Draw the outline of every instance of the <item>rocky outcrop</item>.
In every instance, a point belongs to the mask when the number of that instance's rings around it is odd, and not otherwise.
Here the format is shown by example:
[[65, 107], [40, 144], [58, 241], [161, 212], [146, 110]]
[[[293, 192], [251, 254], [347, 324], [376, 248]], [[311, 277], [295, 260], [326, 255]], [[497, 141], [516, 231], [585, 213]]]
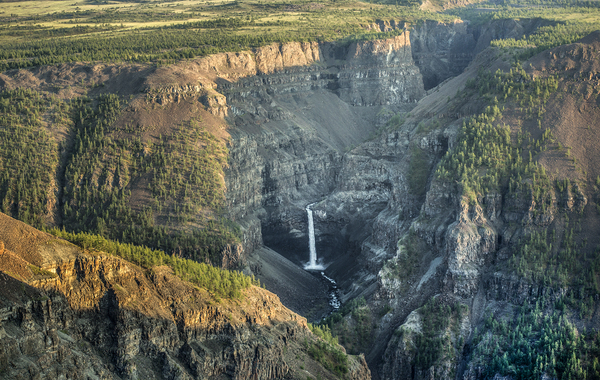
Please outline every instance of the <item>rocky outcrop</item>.
[[338, 93], [341, 99], [354, 106], [370, 106], [395, 104], [415, 102], [423, 96], [423, 81], [419, 70], [414, 64], [409, 30], [401, 34], [393, 38], [352, 44], [346, 56], [346, 62], [342, 67], [337, 77]]
[[[405, 135], [394, 132], [382, 137], [387, 143], [382, 145], [380, 139], [363, 145], [345, 156], [344, 164], [340, 172], [337, 188], [319, 207], [340, 220], [336, 225], [342, 227], [350, 241], [354, 241], [356, 260], [360, 269], [357, 274], [353, 272], [347, 261], [332, 265], [330, 272], [340, 280], [345, 279], [344, 289], [349, 293], [344, 295], [349, 298], [355, 296], [376, 280], [375, 274], [379, 271], [385, 260], [391, 257], [396, 251], [396, 243], [407, 226], [403, 224], [398, 210], [406, 206], [406, 212], [409, 213], [409, 205], [413, 198], [408, 194], [408, 186], [404, 172], [408, 164], [406, 160], [396, 159], [408, 150], [407, 140]], [[356, 287], [359, 282], [364, 286]]]
[[306, 42], [302, 43], [294, 42], [283, 44], [274, 44], [256, 49], [255, 55], [257, 74], [270, 74], [288, 67], [303, 66], [307, 66], [312, 64], [321, 60], [321, 53], [319, 44], [315, 42], [310, 43]]
[[496, 251], [497, 234], [494, 228], [483, 215], [483, 210], [477, 205], [471, 207], [463, 202], [462, 208], [457, 221], [449, 226], [446, 235], [446, 251], [448, 259], [448, 273], [445, 281], [454, 294], [464, 297], [473, 296], [477, 291], [482, 269], [490, 259], [490, 254]]
[[317, 90], [329, 90], [336, 94], [346, 103], [355, 106], [397, 105], [414, 102], [423, 96], [423, 86], [419, 70], [413, 63], [409, 31], [405, 31], [397, 37], [387, 39], [353, 43], [344, 49], [332, 44], [305, 44], [294, 43], [270, 46], [258, 49], [256, 53], [257, 75], [234, 81], [218, 81], [220, 91], [227, 96], [228, 102], [239, 116], [246, 113], [272, 120], [287, 116], [278, 112], [271, 99], [273, 95], [300, 94]]
[[[240, 300], [216, 299], [202, 289], [180, 280], [168, 267], [156, 267], [151, 271], [146, 271], [119, 258], [81, 251], [63, 241], [55, 251], [56, 255], [70, 259], [45, 263], [45, 270], [37, 270], [25, 283], [6, 274], [7, 260], [0, 260], [0, 369], [7, 378], [69, 377], [114, 378], [145, 378], [210, 379], [225, 376], [234, 379], [266, 379], [297, 378], [300, 373], [329, 378], [334, 376], [305, 354], [306, 343], [315, 339], [308, 329], [306, 320], [286, 309], [272, 293], [254, 286], [246, 290]], [[368, 379], [370, 375], [363, 358], [349, 358], [350, 376], [357, 379]], [[305, 356], [306, 370], [299, 368], [298, 355]], [[44, 234], [27, 229], [42, 241], [49, 238]], [[12, 253], [22, 258], [22, 252]], [[8, 217], [0, 215], [4, 222]]]
[[[160, 269], [150, 278], [121, 260], [102, 256], [89, 257], [82, 255], [72, 263], [61, 265], [57, 270], [60, 274], [56, 279], [33, 281], [33, 288], [6, 276], [2, 277], [6, 288], [25, 287], [27, 295], [21, 304], [4, 305], [1, 324], [5, 333], [2, 338], [3, 355], [0, 360], [7, 364], [8, 373], [15, 375], [27, 370], [31, 377], [50, 374], [67, 375], [131, 378], [213, 378], [225, 373], [236, 379], [272, 379], [284, 377], [290, 370], [283, 356], [284, 344], [292, 337], [307, 337], [307, 330], [302, 320], [293, 318], [286, 322], [275, 316], [285, 309], [272, 303], [276, 299], [271, 295], [247, 294], [249, 303], [263, 306], [262, 312], [246, 314], [242, 320], [235, 310], [225, 305], [212, 307], [204, 295], [180, 281], [167, 270]], [[273, 334], [246, 330], [245, 324], [273, 324], [281, 329], [280, 322], [284, 322], [283, 332]], [[27, 331], [27, 336], [21, 336], [19, 331]], [[54, 363], [66, 363], [57, 367]]]
[[491, 23], [494, 27], [485, 26], [473, 28], [469, 27], [468, 21], [456, 20], [452, 22], [441, 22], [430, 20], [426, 20], [410, 27], [399, 20], [378, 20], [365, 28], [385, 32], [410, 29], [410, 42], [413, 59], [423, 78], [424, 89], [428, 90], [436, 86], [445, 80], [459, 74], [464, 70], [477, 54], [487, 47], [493, 39], [506, 38], [505, 36], [517, 36], [511, 38], [520, 38], [524, 33], [524, 27], [517, 21], [511, 20], [513, 24], [504, 25], [500, 22]]
[[446, 79], [460, 74], [474, 58], [477, 41], [473, 33], [469, 31], [465, 22], [458, 20], [452, 23], [445, 23], [433, 21], [426, 21], [416, 27], [411, 34], [411, 43], [415, 63], [419, 68], [423, 76], [425, 90], [434, 87]]

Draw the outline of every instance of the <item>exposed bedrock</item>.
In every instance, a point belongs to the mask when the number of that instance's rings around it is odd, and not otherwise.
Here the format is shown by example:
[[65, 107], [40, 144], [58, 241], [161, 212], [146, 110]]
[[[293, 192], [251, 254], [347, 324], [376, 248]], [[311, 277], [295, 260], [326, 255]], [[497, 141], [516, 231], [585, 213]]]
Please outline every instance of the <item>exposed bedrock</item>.
[[[232, 141], [230, 148], [230, 167], [227, 173], [228, 201], [232, 216], [249, 232], [244, 243], [250, 250], [264, 243], [299, 264], [308, 260], [308, 246], [306, 205], [323, 200], [334, 191], [344, 176], [340, 174], [344, 165], [344, 151], [366, 139], [377, 127], [374, 121], [382, 105], [394, 111], [407, 110], [423, 95], [422, 79], [417, 67], [413, 64], [408, 32], [394, 38], [354, 44], [341, 49], [329, 44], [313, 46], [310, 56], [317, 62], [312, 65], [290, 68], [283, 64], [280, 71], [241, 79], [236, 82], [218, 81], [218, 90], [224, 94], [231, 109]], [[368, 235], [368, 218], [373, 219], [387, 204], [387, 184], [382, 191], [373, 188], [368, 191], [380, 192], [379, 199], [365, 203], [362, 196], [357, 201], [365, 204], [359, 207], [351, 194], [340, 196], [343, 203], [340, 210], [321, 210], [320, 205], [315, 206], [315, 224], [318, 254], [328, 263], [340, 255], [352, 255], [360, 251], [362, 242]], [[297, 54], [284, 47], [268, 51], [272, 60], [285, 62], [283, 51], [289, 56], [306, 56], [301, 44], [296, 44]], [[367, 157], [363, 163], [365, 173], [375, 170]], [[375, 187], [380, 187], [379, 178], [368, 179]], [[258, 224], [261, 233], [253, 232]]]
[[230, 82], [224, 79], [217, 81], [218, 89], [227, 96], [227, 100], [236, 114], [249, 113], [259, 116], [274, 118], [282, 115], [269, 113], [271, 107], [265, 107], [265, 102], [269, 96], [298, 93], [325, 88], [338, 95], [341, 100], [353, 106], [395, 105], [414, 102], [423, 96], [422, 79], [418, 69], [413, 62], [410, 38], [410, 32], [406, 31], [393, 38], [351, 44], [345, 47], [329, 43], [311, 45], [295, 43], [261, 48], [256, 55], [258, 75], [241, 79], [235, 82]]
[[426, 21], [416, 26], [410, 35], [410, 40], [414, 62], [418, 66], [423, 77], [425, 90], [431, 89], [447, 79], [459, 75], [466, 68], [476, 55], [489, 46], [492, 40], [512, 38], [519, 39], [534, 32], [537, 28], [548, 24], [548, 20], [532, 19], [526, 19], [520, 20], [507, 19], [503, 20], [496, 20], [481, 26], [471, 27], [469, 23], [458, 20], [452, 23], [446, 23], [434, 21]]
[[[329, 268], [330, 273], [343, 274], [348, 281], [356, 271], [368, 271], [371, 281], [364, 282], [363, 290], [376, 280], [376, 274], [384, 261], [395, 254], [397, 240], [409, 226], [404, 221], [418, 216], [423, 198], [411, 194], [407, 180], [412, 133], [406, 128], [388, 133], [355, 149], [350, 149], [365, 141], [385, 120], [380, 114], [410, 110], [424, 94], [424, 87], [437, 85], [441, 81], [460, 73], [478, 49], [478, 36], [523, 33], [524, 28], [512, 24], [509, 33], [499, 25], [473, 31], [464, 22], [444, 23], [428, 21], [393, 38], [338, 46], [333, 44], [301, 43], [268, 46], [257, 50], [254, 55], [229, 57], [224, 64], [248, 71], [245, 76], [223, 75], [215, 80], [217, 91], [226, 97], [231, 127], [230, 166], [226, 174], [228, 207], [232, 217], [243, 227], [245, 252], [250, 252], [264, 243], [298, 264], [308, 261], [308, 246], [306, 205], [315, 202], [315, 226], [317, 251], [327, 265], [346, 257]], [[448, 148], [448, 138], [431, 135], [415, 143], [419, 149], [428, 152], [429, 165]], [[404, 24], [387, 22], [387, 28], [401, 28]]]
[[[464, 206], [454, 185], [436, 181], [433, 172], [438, 161], [455, 142], [462, 119], [428, 132], [418, 128], [419, 121], [433, 117], [425, 114], [432, 109], [443, 109], [448, 96], [428, 102], [396, 130], [378, 130], [391, 115], [412, 110], [425, 91], [460, 73], [493, 38], [511, 37], [519, 38], [535, 29], [535, 21], [495, 22], [476, 28], [462, 22], [446, 23], [428, 21], [392, 39], [359, 43], [345, 47], [323, 44], [284, 46], [270, 48], [268, 55], [275, 64], [261, 63], [269, 69], [257, 70], [258, 74], [233, 81], [217, 80], [217, 90], [227, 98], [231, 128], [230, 165], [226, 175], [230, 216], [243, 227], [246, 252], [265, 245], [301, 267], [309, 258], [306, 206], [312, 204], [318, 256], [327, 267], [326, 273], [339, 282], [342, 302], [361, 296], [391, 306], [395, 311], [377, 327], [375, 342], [367, 359], [377, 378], [403, 378], [395, 372], [406, 358], [388, 339], [410, 314], [435, 294], [442, 293], [463, 299], [485, 299], [481, 284], [490, 284], [496, 298], [518, 297], [502, 291], [526, 286], [498, 275], [494, 277], [483, 269], [504, 254], [506, 246], [518, 236], [510, 221], [541, 225], [552, 220], [552, 214], [529, 216], [527, 201], [523, 204], [499, 194], [487, 194], [479, 207]], [[407, 250], [418, 250], [418, 259], [412, 262], [409, 274], [400, 279], [390, 275], [402, 265]], [[452, 95], [465, 81], [464, 77], [455, 88], [450, 80], [439, 87], [448, 86]], [[399, 28], [401, 24], [388, 22], [389, 28]]]
[[[305, 351], [315, 338], [310, 332], [305, 320], [282, 305], [276, 295], [254, 286], [244, 290], [244, 297], [235, 300], [211, 296], [206, 290], [177, 278], [168, 266], [156, 266], [151, 272], [116, 257], [96, 252], [92, 255], [64, 241], [59, 240], [0, 214], [0, 223], [3, 227], [0, 275], [0, 365], [3, 379], [72, 378], [131, 379], [260, 379], [305, 378], [308, 370], [312, 377], [337, 378], [311, 359]], [[348, 379], [371, 379], [363, 357], [348, 357]], [[27, 268], [39, 268], [38, 264], [46, 269], [33, 273]], [[305, 358], [302, 364], [297, 360], [301, 354]], [[13, 274], [14, 269], [23, 275]], [[7, 272], [20, 278], [10, 277]]]
[[414, 60], [423, 76], [425, 90], [434, 87], [447, 78], [459, 75], [474, 57], [477, 42], [473, 33], [468, 28], [467, 22], [459, 21], [449, 24], [433, 21], [427, 21], [417, 26], [411, 35], [411, 42]]

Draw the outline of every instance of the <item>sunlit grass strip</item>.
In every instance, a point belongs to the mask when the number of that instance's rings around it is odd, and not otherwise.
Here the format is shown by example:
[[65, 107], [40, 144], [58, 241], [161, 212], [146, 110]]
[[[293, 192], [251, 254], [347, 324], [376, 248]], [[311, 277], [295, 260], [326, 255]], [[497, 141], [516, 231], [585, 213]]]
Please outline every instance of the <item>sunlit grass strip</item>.
[[521, 59], [526, 59], [542, 51], [559, 46], [573, 43], [596, 30], [600, 30], [600, 18], [596, 23], [590, 23], [576, 22], [564, 24], [560, 24], [553, 26], [547, 26], [539, 28], [534, 34], [518, 39], [509, 38], [509, 39], [497, 40], [491, 41], [491, 46], [502, 48], [522, 48], [527, 49], [517, 56]]
[[149, 269], [157, 266], [166, 265], [173, 269], [176, 275], [182, 279], [204, 288], [216, 298], [229, 298], [238, 299], [242, 297], [242, 291], [253, 285], [259, 286], [258, 281], [237, 271], [225, 270], [191, 260], [169, 255], [160, 250], [155, 250], [142, 246], [121, 243], [107, 239], [101, 236], [82, 232], [74, 233], [56, 228], [52, 228], [46, 231], [57, 237], [64, 239], [85, 249], [99, 251], [120, 257], [144, 268]]
[[172, 12], [153, 11], [143, 7], [125, 12], [82, 10], [67, 6], [62, 12], [38, 16], [19, 13], [7, 18], [0, 28], [0, 71], [11, 69], [69, 62], [127, 62], [174, 61], [222, 52], [232, 52], [251, 49], [275, 43], [311, 41], [342, 41], [342, 43], [379, 38], [386, 38], [387, 34], [367, 27], [379, 20], [393, 20], [410, 25], [424, 19], [452, 22], [455, 16], [420, 11], [418, 8], [372, 4], [367, 8], [361, 3], [351, 1], [321, 4], [315, 8], [313, 3], [298, 1], [289, 3], [270, 3], [238, 2], [225, 6], [215, 5]]

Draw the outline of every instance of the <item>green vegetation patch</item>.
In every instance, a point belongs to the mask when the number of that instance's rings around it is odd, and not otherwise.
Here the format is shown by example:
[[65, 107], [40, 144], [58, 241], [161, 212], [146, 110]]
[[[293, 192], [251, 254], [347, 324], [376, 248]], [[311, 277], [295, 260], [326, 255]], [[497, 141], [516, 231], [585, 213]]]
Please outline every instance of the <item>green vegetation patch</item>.
[[[221, 253], [225, 246], [239, 243], [240, 230], [238, 226], [222, 216], [225, 190], [223, 170], [227, 166], [228, 152], [224, 143], [205, 131], [200, 120], [193, 120], [176, 127], [173, 135], [146, 142], [136, 132], [142, 129], [131, 126], [121, 127], [114, 126], [125, 104], [117, 94], [104, 94], [95, 99], [83, 97], [65, 101], [44, 93], [19, 88], [0, 92], [0, 211], [34, 226], [58, 225], [69, 231], [94, 233], [124, 242], [149, 246], [199, 261], [221, 264]], [[65, 131], [68, 136], [58, 144], [51, 131]], [[133, 135], [126, 133], [131, 128]]]
[[[456, 145], [442, 160], [437, 170], [438, 179], [449, 181], [457, 181], [462, 188], [462, 195], [471, 203], [481, 203], [483, 197], [490, 192], [504, 194], [504, 206], [507, 210], [527, 214], [522, 223], [526, 228], [519, 242], [515, 246], [507, 269], [532, 282], [554, 289], [566, 289], [574, 301], [568, 304], [574, 309], [579, 310], [581, 318], [589, 318], [593, 310], [593, 300], [600, 292], [599, 280], [600, 264], [597, 253], [587, 246], [587, 238], [581, 234], [581, 217], [572, 212], [559, 213], [562, 200], [580, 192], [578, 185], [566, 179], [552, 178], [536, 160], [537, 155], [549, 149], [561, 149], [561, 145], [557, 144], [552, 132], [542, 122], [546, 102], [558, 88], [558, 81], [555, 77], [532, 78], [517, 64], [508, 72], [480, 72], [477, 79], [467, 83], [467, 90], [488, 98], [490, 104], [483, 113], [464, 122]], [[520, 126], [509, 126], [502, 123], [504, 107], [510, 108], [514, 116], [530, 125], [528, 129], [540, 137], [536, 139], [528, 132], [524, 132]], [[578, 221], [578, 226], [570, 225], [569, 216]], [[554, 220], [550, 228], [544, 227]]]
[[600, 294], [600, 284], [598, 280], [600, 272], [600, 247], [591, 252], [586, 246], [587, 239], [577, 239], [577, 229], [570, 225], [567, 216], [563, 234], [560, 240], [554, 228], [549, 235], [546, 229], [540, 232], [534, 231], [522, 238], [510, 261], [511, 268], [519, 275], [530, 280], [555, 289], [563, 288], [570, 289], [577, 289], [577, 291], [570, 290], [571, 307], [580, 311], [580, 318], [589, 318], [593, 312], [594, 298]]
[[562, 45], [573, 43], [599, 28], [600, 23], [574, 23], [562, 24], [563, 23], [553, 26], [544, 26], [539, 28], [532, 35], [523, 37], [517, 40], [512, 38], [492, 41], [491, 46], [507, 49], [516, 48], [524, 50], [517, 54], [517, 58], [521, 60], [527, 59], [537, 54], [542, 51]]
[[422, 257], [428, 250], [428, 246], [424, 240], [418, 236], [418, 234], [412, 229], [397, 242], [397, 253], [396, 257], [390, 260], [385, 264], [383, 274], [390, 279], [397, 279], [402, 281], [401, 288], [402, 293], [406, 292], [409, 288], [408, 280], [414, 275], [417, 267]]
[[[228, 152], [226, 147], [218, 139], [208, 132], [203, 130], [200, 123], [192, 119], [190, 123], [178, 129], [175, 134], [167, 138], [161, 137], [160, 143], [148, 145], [145, 149], [150, 152], [147, 159], [139, 163], [142, 172], [150, 173], [153, 178], [151, 188], [154, 196], [162, 203], [174, 198], [182, 204], [183, 213], [178, 210], [175, 214], [182, 218], [196, 214], [205, 206], [219, 211], [223, 206], [225, 199], [225, 186], [222, 179], [223, 169], [227, 166]], [[195, 147], [202, 147], [193, 151]]]
[[[430, 299], [419, 311], [422, 323], [422, 334], [417, 334], [415, 338], [415, 349], [414, 364], [418, 367], [425, 370], [429, 368], [440, 360], [446, 357], [454, 358], [456, 355], [456, 349], [461, 349], [458, 337], [460, 330], [460, 322], [466, 307], [459, 303], [445, 304], [437, 299]], [[457, 342], [458, 347], [454, 347], [453, 341]]]
[[545, 133], [541, 144], [532, 140], [530, 135], [521, 132], [511, 133], [511, 128], [499, 122], [502, 118], [502, 111], [498, 99], [517, 107], [521, 112], [541, 118], [544, 111], [544, 105], [552, 92], [556, 91], [558, 85], [555, 78], [532, 78], [518, 65], [507, 73], [499, 71], [493, 74], [481, 71], [476, 80], [467, 82], [467, 90], [475, 90], [481, 95], [487, 95], [492, 104], [486, 108], [484, 112], [464, 122], [456, 146], [444, 156], [436, 172], [439, 179], [459, 182], [464, 196], [472, 203], [476, 203], [478, 198], [487, 193], [509, 187], [509, 193], [519, 197], [531, 195], [539, 209], [543, 211], [552, 203], [551, 183], [543, 167], [533, 160], [533, 156], [546, 148], [547, 144], [553, 141], [551, 132]]
[[[538, 231], [534, 228], [528, 228], [515, 249], [508, 268], [522, 277], [534, 282], [555, 288], [571, 287], [583, 291], [577, 298], [586, 301], [599, 293], [598, 278], [600, 263], [595, 254], [585, 246], [587, 240], [569, 225], [569, 215], [562, 216], [558, 213], [560, 202], [555, 201], [579, 192], [579, 187], [565, 180], [551, 178], [542, 165], [536, 162], [537, 155], [547, 150], [556, 148], [556, 141], [551, 131], [541, 122], [547, 100], [558, 89], [558, 81], [555, 77], [541, 78], [532, 78], [518, 64], [508, 72], [480, 72], [476, 80], [467, 83], [467, 90], [489, 98], [490, 104], [483, 113], [464, 122], [456, 145], [441, 161], [437, 170], [438, 179], [446, 181], [457, 181], [461, 187], [463, 196], [472, 204], [481, 203], [484, 196], [492, 191], [505, 195], [505, 206], [509, 211], [528, 212], [529, 216], [522, 221], [526, 225], [535, 225], [539, 219], [541, 225], [553, 220], [557, 222], [547, 231]], [[518, 126], [504, 125], [502, 110], [509, 106], [513, 113], [529, 124], [528, 128], [539, 136], [537, 140]], [[585, 305], [580, 309], [588, 310]], [[530, 121], [537, 121], [537, 126]]]
[[[199, 122], [193, 121], [181, 126], [169, 137], [160, 136], [157, 142], [143, 142], [140, 136], [127, 136], [113, 126], [120, 114], [123, 106], [121, 99], [116, 94], [100, 95], [95, 105], [90, 98], [78, 98], [71, 103], [71, 110], [75, 123], [75, 142], [65, 172], [63, 224], [70, 231], [95, 233], [125, 242], [149, 246], [199, 261], [220, 264], [220, 254], [225, 246], [239, 242], [239, 228], [235, 224], [220, 216], [224, 199], [223, 168], [227, 165], [228, 153], [223, 143], [204, 130]], [[144, 206], [135, 203], [132, 191], [149, 195], [149, 202], [145, 201]], [[191, 222], [195, 223], [194, 228], [186, 228]]]
[[308, 348], [308, 354], [314, 359], [323, 365], [327, 369], [331, 371], [341, 378], [348, 372], [348, 357], [343, 351], [342, 347], [339, 346], [337, 337], [333, 337], [329, 328], [326, 326], [321, 327], [316, 325], [309, 324], [310, 330], [321, 339], [311, 343]]
[[[566, 379], [600, 379], [600, 332], [587, 333], [578, 330], [565, 313], [558, 310], [552, 310], [552, 303], [545, 299], [540, 299], [534, 304], [527, 304], [517, 309], [513, 316], [508, 318], [495, 318], [490, 314], [486, 319], [480, 332], [476, 331], [472, 342], [474, 363], [482, 369], [484, 379], [492, 379], [495, 375], [510, 376], [515, 379], [538, 379], [544, 376], [561, 380]], [[554, 306], [564, 309], [558, 301]]]
[[33, 275], [36, 276], [44, 277], [53, 278], [57, 277], [57, 274], [41, 268], [34, 265], [29, 264], [28, 266]]
[[327, 331], [331, 328], [332, 333], [337, 335], [333, 338], [337, 341], [339, 336], [340, 342], [350, 354], [357, 355], [362, 352], [367, 352], [370, 346], [373, 342], [373, 330], [375, 327], [375, 319], [364, 298], [360, 297], [352, 300], [344, 304], [340, 310], [334, 312], [320, 322], [319, 326]]
[[64, 111], [62, 103], [55, 98], [29, 89], [18, 88], [14, 90], [5, 90], [0, 93], [0, 210], [11, 216], [38, 227], [42, 225], [52, 211], [50, 202], [58, 186], [55, 180], [55, 174], [58, 164], [58, 146], [45, 127], [47, 113], [56, 112], [53, 123], [61, 123]]
[[320, 322], [320, 327], [327, 330], [331, 329], [332, 333], [336, 335], [335, 340], [340, 339], [340, 342], [350, 354], [358, 354], [362, 352], [367, 352], [373, 343], [373, 331], [376, 327], [374, 314], [367, 305], [363, 296], [352, 300], [343, 305], [341, 309], [334, 312]]
[[54, 228], [47, 231], [58, 237], [69, 241], [85, 249], [93, 249], [117, 256], [145, 268], [150, 269], [156, 266], [166, 265], [173, 269], [174, 273], [183, 280], [188, 281], [205, 289], [216, 298], [231, 298], [238, 299], [242, 297], [242, 291], [253, 285], [259, 286], [258, 281], [239, 272], [220, 269], [207, 264], [166, 254], [160, 250], [153, 250], [148, 247], [121, 243], [107, 239], [101, 236], [82, 232], [78, 233], [67, 232], [60, 229]]

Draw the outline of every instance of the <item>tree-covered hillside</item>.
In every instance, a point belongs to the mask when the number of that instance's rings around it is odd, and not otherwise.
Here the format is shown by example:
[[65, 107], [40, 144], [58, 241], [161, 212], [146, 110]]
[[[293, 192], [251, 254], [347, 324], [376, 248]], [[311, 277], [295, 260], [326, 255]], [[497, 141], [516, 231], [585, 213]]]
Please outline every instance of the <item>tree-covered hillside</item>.
[[220, 263], [222, 249], [239, 241], [239, 232], [234, 224], [222, 217], [224, 196], [223, 172], [228, 156], [224, 141], [217, 138], [204, 127], [201, 113], [185, 123], [170, 126], [172, 134], [145, 139], [142, 134], [152, 132], [153, 125], [144, 127], [117, 123], [129, 99], [115, 94], [101, 94], [95, 98], [81, 97], [61, 99], [52, 94], [19, 88], [15, 90], [5, 90], [0, 93], [2, 118], [1, 166], [2, 176], [0, 195], [2, 211], [35, 226], [58, 226], [76, 232], [92, 232], [125, 242], [147, 245], [200, 261]]

